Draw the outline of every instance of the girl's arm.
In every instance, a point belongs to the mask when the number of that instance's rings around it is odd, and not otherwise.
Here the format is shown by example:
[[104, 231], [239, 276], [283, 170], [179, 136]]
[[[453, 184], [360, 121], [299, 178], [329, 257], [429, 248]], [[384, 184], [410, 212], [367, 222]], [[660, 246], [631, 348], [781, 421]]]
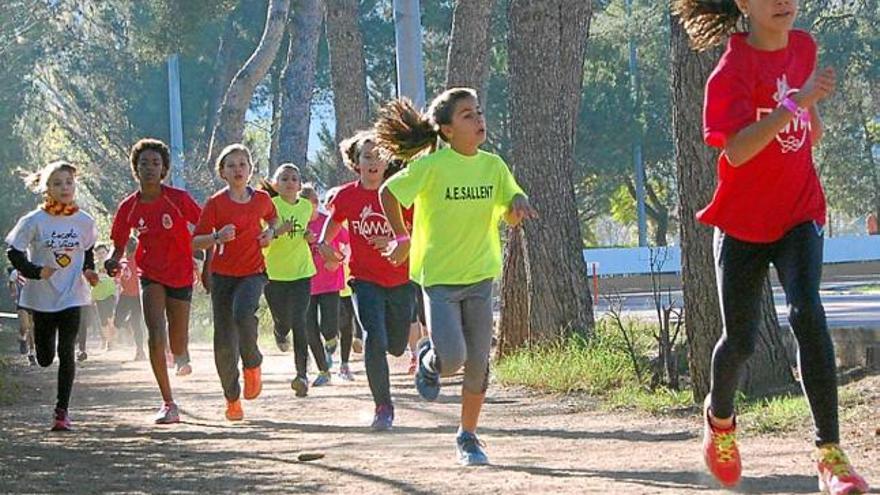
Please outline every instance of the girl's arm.
[[395, 237], [396, 245], [386, 256], [391, 264], [396, 266], [405, 262], [408, 257], [410, 246], [409, 233], [406, 228], [400, 203], [394, 195], [387, 187], [387, 185], [383, 185], [380, 191], [380, 201], [393, 233]]
[[99, 281], [99, 277], [95, 271], [94, 246], [85, 251], [83, 266], [83, 274], [90, 285], [94, 287]]
[[817, 105], [814, 105], [809, 108], [811, 130], [810, 128], [812, 145], [815, 146], [819, 143], [823, 136], [824, 132], [824, 126]]
[[50, 267], [43, 267], [33, 264], [27, 257], [26, 253], [11, 247], [7, 251], [7, 256], [14, 268], [25, 278], [37, 280], [42, 279], [47, 279], [57, 270]]
[[[769, 144], [775, 137], [795, 116], [787, 109], [781, 106], [760, 120], [744, 128], [728, 139], [724, 147], [724, 152], [732, 166], [737, 167], [749, 161]], [[812, 75], [800, 92], [790, 97], [800, 108], [815, 109], [816, 103], [830, 95], [833, 91], [836, 83], [834, 71], [830, 68], [826, 68]], [[811, 113], [811, 125], [813, 117]]]
[[329, 215], [323, 227], [320, 235], [317, 241], [317, 247], [319, 255], [327, 262], [341, 262], [344, 258], [341, 252], [334, 248], [330, 242], [333, 239], [335, 239], [342, 227], [342, 224], [332, 219]]
[[194, 250], [202, 250], [207, 249], [216, 245], [228, 242], [235, 238], [235, 226], [232, 224], [227, 224], [220, 229], [211, 233], [193, 236], [192, 246]]
[[531, 205], [527, 197], [522, 194], [516, 194], [513, 198], [505, 215], [505, 221], [512, 227], [517, 227], [524, 219], [537, 219], [538, 215], [536, 211]]

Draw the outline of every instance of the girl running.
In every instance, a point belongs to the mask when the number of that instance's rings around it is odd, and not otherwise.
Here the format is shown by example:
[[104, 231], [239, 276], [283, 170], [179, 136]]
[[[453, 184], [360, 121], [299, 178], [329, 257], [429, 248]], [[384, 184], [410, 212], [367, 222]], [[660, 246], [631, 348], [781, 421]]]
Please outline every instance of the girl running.
[[79, 325], [81, 307], [91, 304], [88, 284], [97, 284], [97, 275], [94, 269], [93, 247], [97, 238], [97, 231], [93, 218], [78, 209], [75, 200], [77, 168], [66, 162], [52, 162], [31, 178], [32, 186], [44, 195], [44, 204], [22, 217], [6, 238], [8, 259], [19, 273], [29, 280], [22, 288], [20, 305], [33, 312], [37, 360], [41, 367], [49, 367], [54, 360], [57, 340], [57, 353], [59, 358], [57, 399], [52, 431], [66, 431], [72, 429], [68, 406], [75, 375], [75, 363], [74, 348]]
[[190, 227], [197, 222], [201, 209], [187, 192], [162, 184], [171, 167], [169, 148], [162, 141], [146, 138], [134, 144], [130, 153], [130, 168], [139, 188], [121, 202], [114, 217], [111, 235], [114, 247], [110, 257], [104, 265], [108, 275], [117, 276], [120, 270], [120, 260], [133, 233], [137, 239], [135, 259], [141, 275], [140, 279], [143, 314], [148, 334], [148, 346], [150, 363], [159, 388], [163, 403], [154, 418], [156, 424], [179, 423], [179, 409], [174, 400], [166, 366], [165, 349], [168, 344], [176, 356], [188, 356], [189, 319], [193, 284], [191, 267], [192, 251]]
[[[244, 381], [243, 398], [249, 401], [258, 397], [262, 389], [261, 374], [262, 356], [258, 347], [258, 321], [256, 315], [260, 296], [267, 281], [265, 263], [262, 251], [278, 235], [286, 234], [291, 228], [278, 229], [278, 214], [270, 196], [264, 191], [254, 189], [249, 184], [253, 171], [252, 159], [249, 149], [241, 144], [232, 144], [222, 150], [216, 161], [217, 172], [227, 185], [207, 201], [194, 233], [193, 243], [196, 249], [214, 247], [214, 255], [210, 264], [211, 275], [210, 288], [213, 312], [215, 363], [227, 403], [225, 417], [232, 422], [243, 419], [238, 363], [242, 362]], [[187, 260], [187, 273], [192, 273], [192, 258]], [[269, 225], [264, 230], [261, 221]]]
[[[340, 299], [339, 308], [339, 332], [340, 366], [337, 373], [340, 379], [347, 381], [355, 381], [349, 363], [351, 352], [362, 353], [363, 349], [362, 333], [356, 323], [352, 297], [352, 290], [349, 284], [351, 277], [349, 264], [350, 254], [342, 262], [342, 267], [344, 278], [343, 288], [339, 292]], [[325, 202], [329, 205], [339, 190], [339, 186], [327, 191]], [[342, 227], [348, 236], [348, 225], [345, 221]], [[332, 363], [332, 352], [330, 359]]]
[[[504, 216], [509, 224], [516, 225], [525, 218], [535, 216], [527, 198], [500, 157], [478, 149], [486, 140], [486, 125], [474, 89], [453, 87], [435, 98], [424, 116], [407, 100], [394, 101], [383, 108], [376, 126], [380, 146], [399, 158], [409, 160], [427, 150], [429, 154], [413, 162], [383, 185], [381, 200], [397, 241], [387, 257], [394, 266], [401, 266], [409, 258], [411, 278], [423, 287], [430, 339], [423, 339], [418, 346], [419, 369], [416, 374], [416, 387], [425, 400], [435, 400], [439, 393], [441, 375], [448, 376], [464, 367], [461, 420], [456, 442], [459, 462], [464, 465], [488, 464], [488, 459], [476, 435], [477, 424], [488, 384], [489, 358], [493, 327], [492, 302], [492, 282], [501, 272], [501, 253], [498, 222]], [[401, 206], [415, 205], [412, 240], [403, 220]], [[435, 152], [438, 137], [449, 145]]]
[[316, 272], [307, 238], [308, 231], [307, 227], [315, 208], [310, 201], [299, 196], [302, 186], [300, 168], [290, 163], [279, 165], [270, 183], [264, 183], [263, 188], [271, 195], [280, 220], [291, 225], [290, 231], [274, 240], [264, 252], [269, 280], [264, 292], [273, 318], [275, 341], [281, 351], [286, 353], [290, 346], [288, 335], [292, 332], [296, 375], [290, 383], [298, 398], [306, 396], [308, 389], [307, 371], [308, 355], [307, 315], [311, 298], [311, 278]]
[[127, 325], [131, 331], [133, 340], [136, 347], [135, 361], [143, 361], [147, 359], [143, 346], [143, 339], [144, 335], [139, 275], [135, 257], [137, 242], [133, 239], [129, 239], [125, 249], [125, 257], [120, 260], [120, 268], [117, 278], [119, 286], [119, 296], [114, 317], [114, 325], [117, 329]]
[[[112, 350], [115, 344], [116, 336], [116, 330], [113, 320], [113, 316], [115, 311], [117, 290], [115, 279], [108, 276], [101, 276], [99, 273], [99, 283], [93, 287], [91, 292], [96, 312], [97, 324], [102, 342], [102, 350], [107, 351]], [[94, 249], [95, 262], [97, 266], [102, 266], [109, 256], [109, 247], [105, 244], [97, 244]]]
[[326, 241], [341, 231], [343, 222], [347, 221], [351, 231], [351, 252], [350, 263], [355, 313], [365, 335], [365, 367], [375, 406], [375, 414], [371, 427], [378, 431], [391, 429], [395, 415], [390, 390], [389, 371], [386, 354], [401, 356], [406, 347], [414, 298], [406, 263], [391, 265], [380, 250], [387, 248], [392, 237], [388, 220], [382, 212], [378, 194], [388, 163], [379, 156], [376, 146], [376, 135], [372, 132], [361, 132], [341, 143], [340, 148], [345, 165], [359, 175], [358, 180], [342, 186], [329, 205], [330, 217], [318, 242], [318, 248], [324, 260], [342, 262], [345, 256]]
[[[312, 218], [308, 226], [309, 232], [309, 241], [312, 246], [313, 259], [317, 272], [311, 282], [311, 302], [307, 316], [309, 340], [310, 346], [320, 372], [312, 386], [321, 386], [329, 384], [331, 379], [332, 356], [337, 346], [339, 329], [339, 315], [340, 293], [345, 284], [345, 275], [342, 266], [344, 260], [324, 260], [319, 253], [316, 243], [324, 226], [327, 216], [318, 210], [319, 201], [317, 192], [312, 186], [306, 186], [301, 194], [311, 201], [314, 207]], [[341, 229], [330, 240], [335, 250], [347, 252], [349, 242], [347, 230]]]
[[812, 148], [821, 138], [824, 129], [816, 106], [833, 92], [836, 80], [832, 68], [817, 68], [817, 44], [807, 32], [792, 29], [798, 9], [798, 1], [729, 0], [719, 1], [676, 0], [675, 8], [696, 49], [706, 49], [723, 41], [745, 16], [749, 32], [731, 34], [725, 53], [707, 81], [704, 112], [704, 136], [706, 143], [721, 150], [718, 166], [719, 180], [712, 202], [696, 215], [701, 222], [715, 226], [715, 260], [724, 331], [713, 353], [710, 392], [705, 401], [703, 454], [710, 472], [726, 487], [739, 483], [742, 466], [736, 440], [734, 397], [741, 369], [754, 349], [762, 290], [770, 263], [774, 263], [787, 297], [790, 324], [799, 344], [799, 362], [802, 386], [809, 402], [816, 429], [816, 457], [820, 490], [836, 495], [867, 492], [868, 484], [855, 472], [839, 445], [837, 385], [834, 352], [819, 295], [826, 203], [812, 158]]
[[23, 287], [27, 283], [27, 279], [18, 272], [13, 266], [7, 267], [8, 280], [7, 284], [10, 294], [11, 299], [15, 302], [19, 324], [19, 353], [27, 356], [30, 365], [34, 366], [37, 364], [35, 352], [32, 311], [21, 306], [20, 301]]

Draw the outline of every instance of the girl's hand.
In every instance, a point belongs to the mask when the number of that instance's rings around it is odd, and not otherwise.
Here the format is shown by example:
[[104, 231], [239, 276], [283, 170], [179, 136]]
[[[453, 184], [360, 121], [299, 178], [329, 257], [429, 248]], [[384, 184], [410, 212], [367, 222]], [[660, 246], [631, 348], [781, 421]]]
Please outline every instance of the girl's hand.
[[275, 236], [276, 238], [288, 233], [293, 229], [293, 225], [291, 221], [286, 221], [276, 226], [275, 231]]
[[405, 263], [408, 257], [410, 248], [410, 240], [406, 240], [389, 244], [394, 247], [389, 251], [384, 252], [383, 254], [388, 260], [391, 265], [396, 267]]
[[830, 67], [816, 70], [797, 94], [791, 98], [801, 107], [808, 109], [832, 94], [836, 85], [836, 75], [834, 69]]
[[311, 231], [307, 231], [304, 235], [305, 240], [306, 239], [307, 243], [311, 245], [316, 243], [318, 239], [318, 235]]
[[531, 205], [527, 197], [517, 194], [511, 202], [505, 217], [506, 222], [513, 227], [518, 226], [524, 219], [537, 219], [538, 215], [536, 211]]
[[325, 262], [326, 263], [341, 263], [344, 259], [344, 254], [337, 250], [332, 246], [325, 242], [317, 245], [317, 249], [318, 253]]
[[231, 241], [235, 239], [236, 235], [236, 228], [234, 224], [227, 224], [221, 228], [218, 232], [219, 236], [219, 241], [224, 244]]
[[262, 231], [258, 237], [258, 242], [260, 246], [264, 248], [269, 246], [271, 242], [275, 239], [276, 235], [275, 231], [272, 227], [268, 227], [268, 228]]
[[99, 282], [99, 277], [97, 273], [92, 269], [88, 269], [83, 272], [83, 274], [87, 281], [92, 287], [96, 286]]
[[379, 236], [368, 239], [368, 243], [376, 249], [384, 253], [390, 251], [389, 247], [393, 239], [391, 237]]
[[48, 267], [49, 266], [45, 266], [41, 268], [40, 273], [40, 279], [45, 280], [49, 279], [57, 270], [56, 268]]
[[200, 275], [200, 279], [201, 283], [207, 294], [210, 294], [212, 287], [212, 279], [211, 274], [210, 263], [206, 262], [203, 266]]
[[103, 265], [104, 269], [108, 276], [115, 277], [118, 275], [120, 269], [120, 265], [119, 261], [113, 258], [109, 258], [104, 261]]

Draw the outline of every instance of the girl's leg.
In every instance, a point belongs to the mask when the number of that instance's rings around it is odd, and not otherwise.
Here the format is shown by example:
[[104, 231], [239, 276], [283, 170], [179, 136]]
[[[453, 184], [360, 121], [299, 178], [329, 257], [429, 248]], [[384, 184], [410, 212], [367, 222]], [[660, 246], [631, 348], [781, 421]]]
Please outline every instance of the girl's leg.
[[326, 356], [319, 328], [319, 308], [317, 296], [311, 296], [307, 316], [307, 338], [309, 347], [316, 362], [316, 365], [321, 372], [328, 371], [326, 360]]
[[274, 335], [276, 343], [283, 352], [287, 350], [288, 342], [288, 335], [292, 328], [291, 313], [290, 303], [287, 299], [288, 285], [292, 282], [275, 281], [269, 280], [264, 289], [264, 294], [273, 319], [274, 329]]
[[354, 316], [352, 307], [351, 296], [340, 298], [339, 317], [339, 325], [340, 345], [341, 361], [343, 365], [348, 364], [352, 348], [352, 344], [354, 328], [354, 324], [353, 320]]
[[258, 321], [256, 313], [259, 307], [259, 300], [267, 280], [265, 275], [257, 274], [242, 278], [234, 290], [232, 304], [233, 315], [234, 321], [239, 333], [239, 349], [244, 369], [260, 368], [263, 358], [258, 347]]
[[229, 401], [235, 401], [239, 399], [241, 394], [238, 365], [240, 355], [239, 346], [239, 332], [236, 325], [233, 308], [234, 304], [233, 295], [240, 278], [213, 274], [211, 297], [214, 323], [214, 335], [213, 342], [215, 363], [224, 393], [225, 398]]
[[839, 443], [838, 402], [836, 368], [833, 343], [828, 332], [824, 310], [819, 295], [819, 286], [821, 281], [823, 238], [811, 221], [794, 228], [779, 243], [773, 261], [786, 294], [791, 327], [798, 341], [798, 359], [803, 389], [810, 405], [815, 427], [815, 445]]
[[734, 398], [743, 366], [754, 350], [763, 288], [768, 271], [771, 245], [747, 243], [716, 231], [715, 257], [716, 261], [716, 275], [722, 316], [723, 332], [713, 352], [711, 375], [710, 408], [711, 416], [719, 421], [715, 426], [726, 427], [725, 421], [732, 421]]
[[55, 358], [56, 344], [56, 336], [58, 325], [57, 313], [50, 313], [34, 311], [34, 322], [35, 344], [38, 364], [43, 367], [47, 367], [51, 365]]
[[489, 365], [493, 327], [492, 302], [492, 280], [487, 280], [482, 282], [469, 286], [461, 304], [462, 310], [463, 333], [467, 348], [466, 351], [467, 357], [464, 367], [464, 376], [462, 392], [461, 429], [475, 434], [488, 383]]
[[305, 379], [307, 375], [309, 340], [308, 325], [308, 317], [311, 300], [310, 289], [310, 279], [306, 278], [288, 283], [287, 302], [291, 316], [291, 325], [293, 337], [294, 358], [297, 378]]
[[386, 289], [373, 283], [362, 281], [354, 281], [353, 286], [353, 298], [360, 324], [364, 328], [365, 338], [365, 368], [372, 396], [376, 406], [387, 406], [391, 405], [389, 370], [386, 355], [388, 348], [388, 335], [386, 325]]
[[57, 403], [55, 408], [67, 410], [75, 376], [75, 351], [76, 339], [79, 328], [80, 318], [80, 307], [73, 307], [57, 313], [58, 335], [58, 355], [59, 359]]
[[428, 371], [438, 373], [444, 376], [450, 376], [458, 372], [466, 361], [466, 344], [463, 331], [462, 312], [461, 304], [464, 288], [457, 286], [436, 285], [425, 289], [427, 317], [431, 346], [421, 357], [422, 364]]
[[164, 402], [169, 403], [173, 402], [173, 398], [166, 365], [165, 351], [167, 344], [167, 335], [165, 314], [167, 301], [165, 287], [158, 283], [152, 282], [142, 286], [142, 302], [144, 318], [148, 334], [148, 343], [150, 363]]
[[320, 317], [320, 328], [321, 334], [325, 341], [332, 341], [338, 337], [339, 323], [339, 311], [340, 297], [338, 292], [325, 293], [318, 296], [318, 302]]
[[187, 289], [175, 289], [166, 293], [166, 314], [168, 321], [169, 346], [178, 364], [178, 376], [190, 374], [188, 345], [189, 327], [189, 320], [191, 308], [191, 288]]

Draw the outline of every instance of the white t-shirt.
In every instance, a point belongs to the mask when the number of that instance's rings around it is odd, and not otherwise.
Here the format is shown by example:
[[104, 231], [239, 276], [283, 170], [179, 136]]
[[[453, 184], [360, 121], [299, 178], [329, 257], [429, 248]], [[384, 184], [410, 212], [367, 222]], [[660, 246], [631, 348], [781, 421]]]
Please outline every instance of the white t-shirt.
[[48, 280], [29, 280], [22, 289], [19, 306], [41, 312], [55, 312], [77, 306], [86, 306], [91, 304], [90, 290], [87, 282], [83, 276], [83, 265], [86, 251], [93, 247], [97, 239], [97, 231], [93, 218], [81, 210], [69, 216], [53, 216], [38, 208], [22, 217], [6, 238], [6, 243], [17, 250], [27, 252], [29, 260], [36, 265], [58, 269]]

